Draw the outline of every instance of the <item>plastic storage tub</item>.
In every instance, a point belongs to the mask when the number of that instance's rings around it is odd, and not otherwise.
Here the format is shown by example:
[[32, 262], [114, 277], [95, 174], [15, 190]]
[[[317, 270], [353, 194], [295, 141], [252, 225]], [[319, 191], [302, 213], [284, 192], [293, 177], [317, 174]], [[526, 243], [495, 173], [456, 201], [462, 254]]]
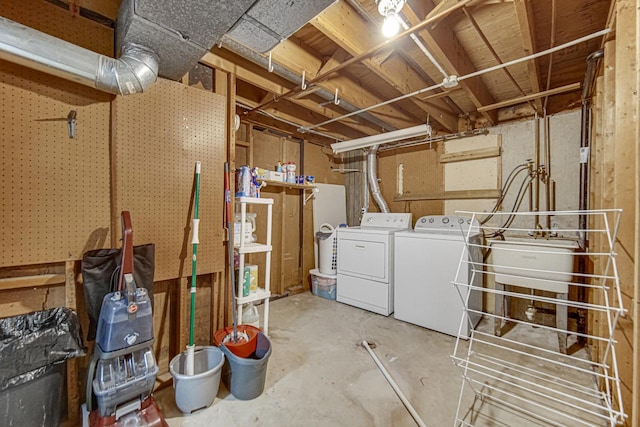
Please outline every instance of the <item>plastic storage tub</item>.
[[96, 396], [99, 416], [104, 417], [114, 415], [118, 405], [125, 403], [139, 397], [141, 401], [149, 397], [152, 393], [158, 371], [158, 367], [154, 359], [152, 347], [146, 347], [128, 354], [107, 359], [100, 359], [97, 364], [96, 373], [93, 383], [93, 391]]
[[312, 286], [312, 291], [313, 295], [319, 296], [331, 300], [336, 300], [337, 275], [331, 275], [320, 273], [318, 269], [314, 269], [310, 271]]

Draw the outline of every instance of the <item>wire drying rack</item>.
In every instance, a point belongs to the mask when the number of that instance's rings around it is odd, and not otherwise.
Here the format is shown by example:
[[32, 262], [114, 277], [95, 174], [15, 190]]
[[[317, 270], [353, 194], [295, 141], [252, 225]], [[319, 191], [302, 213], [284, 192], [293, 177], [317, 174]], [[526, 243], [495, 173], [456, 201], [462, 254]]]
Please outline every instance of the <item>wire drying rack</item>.
[[[468, 316], [462, 316], [460, 328], [480, 313], [482, 320], [477, 324], [470, 324], [471, 334], [468, 342], [459, 334], [452, 356], [454, 363], [461, 369], [463, 378], [455, 421], [456, 426], [506, 425], [598, 426], [622, 424], [626, 416], [623, 410], [614, 335], [619, 318], [626, 314], [622, 301], [614, 248], [622, 210], [608, 210], [496, 213], [456, 212], [480, 221], [480, 230], [461, 231], [465, 236], [465, 245], [453, 285], [458, 290]], [[467, 305], [472, 292], [482, 292], [485, 310], [474, 310]], [[600, 243], [595, 247], [608, 248], [600, 252], [591, 252], [578, 244], [587, 241]], [[476, 246], [485, 253], [482, 261], [472, 260], [468, 255]], [[540, 227], [541, 219], [550, 225], [549, 216], [558, 226], [551, 230]], [[473, 286], [475, 275], [483, 275], [484, 287]], [[466, 263], [472, 271], [471, 279], [462, 273]], [[479, 231], [488, 239], [472, 239], [473, 233]], [[588, 260], [593, 267], [575, 270], [575, 265], [586, 266]], [[588, 319], [589, 327], [580, 327], [581, 319]], [[579, 229], [577, 224], [590, 224], [590, 229]]]

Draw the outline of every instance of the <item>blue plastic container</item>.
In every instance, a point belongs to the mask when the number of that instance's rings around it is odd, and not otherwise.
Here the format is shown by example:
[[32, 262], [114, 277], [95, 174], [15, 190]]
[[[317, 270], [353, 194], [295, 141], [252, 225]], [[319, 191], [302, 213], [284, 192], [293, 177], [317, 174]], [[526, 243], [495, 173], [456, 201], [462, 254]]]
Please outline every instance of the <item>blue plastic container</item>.
[[96, 342], [105, 353], [118, 350], [153, 339], [153, 320], [151, 304], [147, 291], [143, 288], [137, 288], [135, 292], [135, 301], [136, 309], [134, 313], [130, 313], [130, 305], [124, 292], [113, 292], [104, 296], [97, 329]]

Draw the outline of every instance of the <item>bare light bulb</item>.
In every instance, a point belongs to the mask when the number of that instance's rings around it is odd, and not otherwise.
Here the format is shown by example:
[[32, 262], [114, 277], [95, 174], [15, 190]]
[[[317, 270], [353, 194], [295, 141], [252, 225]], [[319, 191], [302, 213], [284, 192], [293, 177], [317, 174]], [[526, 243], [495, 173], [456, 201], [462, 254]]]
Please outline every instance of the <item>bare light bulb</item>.
[[384, 19], [382, 27], [382, 33], [386, 38], [390, 38], [394, 36], [399, 32], [400, 24], [394, 13], [389, 13]]

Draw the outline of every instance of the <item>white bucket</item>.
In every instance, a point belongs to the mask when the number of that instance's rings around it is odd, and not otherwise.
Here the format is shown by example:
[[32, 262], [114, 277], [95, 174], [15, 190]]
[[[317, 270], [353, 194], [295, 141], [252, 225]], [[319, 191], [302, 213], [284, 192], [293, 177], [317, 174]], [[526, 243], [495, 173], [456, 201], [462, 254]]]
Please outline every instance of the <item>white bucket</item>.
[[175, 397], [176, 405], [183, 413], [187, 414], [210, 406], [213, 402], [217, 394], [221, 377], [221, 372], [225, 359], [224, 355], [218, 347], [208, 346], [204, 347], [196, 347], [194, 354], [194, 375], [186, 375], [186, 351], [175, 356], [171, 361], [169, 366], [170, 372], [173, 377], [173, 384], [175, 391]]
[[336, 273], [337, 269], [337, 240], [336, 236], [337, 230], [329, 224], [325, 223], [320, 226], [320, 230], [316, 233], [316, 237], [318, 240], [318, 246], [319, 254], [318, 258], [319, 270], [320, 273], [332, 275]]

